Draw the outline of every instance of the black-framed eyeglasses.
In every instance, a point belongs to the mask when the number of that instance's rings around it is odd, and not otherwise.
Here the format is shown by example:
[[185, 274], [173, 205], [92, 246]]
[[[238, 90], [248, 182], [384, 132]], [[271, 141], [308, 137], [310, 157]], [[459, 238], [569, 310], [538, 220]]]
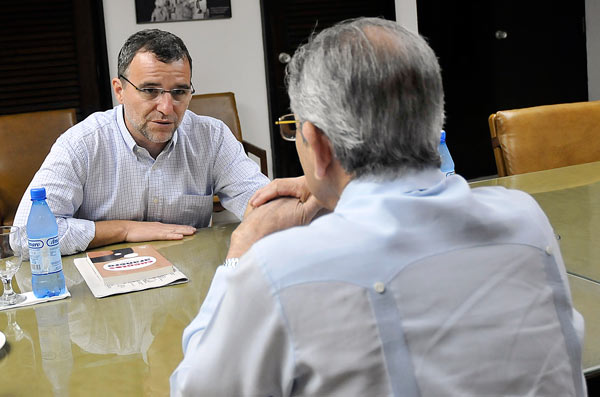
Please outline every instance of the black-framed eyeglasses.
[[166, 93], [170, 94], [174, 101], [179, 102], [183, 102], [189, 98], [195, 91], [192, 84], [190, 88], [176, 88], [171, 90], [167, 90], [162, 88], [155, 87], [151, 87], [139, 88], [125, 77], [123, 75], [119, 75], [119, 77], [127, 82], [137, 90], [140, 94], [143, 99], [148, 100], [155, 100], [161, 96]]
[[287, 141], [296, 141], [296, 135], [297, 131], [301, 124], [300, 120], [297, 120], [294, 114], [287, 114], [280, 117], [274, 124], [279, 125], [280, 129], [280, 133], [283, 139]]

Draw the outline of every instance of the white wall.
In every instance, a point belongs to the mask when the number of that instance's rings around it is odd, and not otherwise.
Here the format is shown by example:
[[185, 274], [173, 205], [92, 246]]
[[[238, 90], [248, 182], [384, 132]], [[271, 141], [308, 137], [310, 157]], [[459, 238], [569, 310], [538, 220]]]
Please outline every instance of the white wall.
[[[118, 51], [127, 38], [136, 31], [148, 28], [157, 28], [172, 32], [181, 38], [186, 44], [193, 60], [193, 84], [198, 93], [205, 93], [231, 91], [235, 93], [244, 139], [266, 150], [268, 155], [269, 175], [273, 176], [270, 141], [266, 81], [259, 0], [231, 0], [232, 18], [228, 19], [145, 24], [136, 24], [135, 1], [111, 0], [103, 0], [109, 62], [111, 77], [116, 76]], [[398, 20], [411, 30], [417, 31], [416, 0], [395, 0]], [[117, 103], [113, 96], [113, 103]]]
[[587, 45], [588, 82], [588, 90], [589, 100], [600, 100], [600, 24], [597, 23], [600, 18], [600, 2], [597, 0], [586, 0], [586, 23]]

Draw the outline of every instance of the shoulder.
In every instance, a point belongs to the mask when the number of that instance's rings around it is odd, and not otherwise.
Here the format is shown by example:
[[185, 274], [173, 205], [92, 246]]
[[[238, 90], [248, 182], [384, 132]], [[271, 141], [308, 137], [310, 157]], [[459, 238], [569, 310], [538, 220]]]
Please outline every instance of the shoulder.
[[501, 186], [487, 186], [481, 187], [472, 188], [471, 191], [475, 197], [482, 199], [496, 199], [500, 200], [505, 199], [510, 199], [525, 202], [535, 202], [531, 196], [527, 193], [523, 191], [519, 190], [506, 188]]
[[177, 131], [179, 139], [195, 147], [209, 147], [216, 151], [220, 147], [224, 145], [228, 147], [236, 142], [235, 137], [224, 122], [213, 117], [198, 115], [191, 111], [187, 110]]
[[513, 244], [518, 242], [540, 247], [546, 247], [548, 239], [554, 239], [554, 231], [547, 216], [536, 200], [529, 194], [523, 191], [496, 186], [492, 187], [472, 188], [472, 199], [468, 206], [470, 211], [465, 211], [465, 216], [476, 216], [481, 227], [494, 228], [501, 233], [507, 240], [511, 235]]
[[198, 115], [191, 111], [187, 110], [180, 125], [179, 130], [184, 137], [196, 138], [207, 135], [211, 136], [220, 135], [228, 128], [223, 121], [207, 116]]
[[328, 260], [345, 255], [339, 250], [345, 248], [352, 252], [352, 247], [347, 247], [345, 242], [335, 241], [334, 236], [345, 235], [349, 225], [335, 213], [322, 216], [308, 225], [295, 227], [272, 234], [256, 242], [249, 251], [254, 259], [265, 275], [278, 290], [294, 284], [314, 281], [328, 276], [319, 270], [323, 270], [322, 263], [334, 264]]
[[472, 194], [475, 200], [488, 207], [495, 212], [503, 214], [512, 214], [512, 216], [521, 216], [528, 214], [538, 217], [541, 216], [545, 218], [543, 211], [535, 199], [529, 194], [523, 191], [496, 186], [492, 187], [481, 187], [472, 189]]

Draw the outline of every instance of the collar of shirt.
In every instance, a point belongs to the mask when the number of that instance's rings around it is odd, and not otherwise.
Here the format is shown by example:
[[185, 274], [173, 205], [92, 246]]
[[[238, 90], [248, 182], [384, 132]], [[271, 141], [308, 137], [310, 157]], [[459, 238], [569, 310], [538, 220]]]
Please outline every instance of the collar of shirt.
[[415, 195], [426, 195], [429, 193], [437, 194], [430, 189], [441, 184], [447, 177], [438, 168], [431, 168], [423, 170], [411, 170], [399, 177], [394, 179], [383, 179], [375, 177], [368, 177], [352, 180], [345, 188], [336, 207], [336, 211], [349, 206], [353, 198], [361, 196], [369, 196], [388, 192], [396, 194]]
[[[122, 136], [128, 148], [134, 153], [137, 153], [134, 149], [137, 145], [131, 134], [126, 126], [124, 118], [124, 106], [121, 104], [117, 106], [116, 113], [118, 129]], [[178, 134], [179, 126], [174, 133], [172, 138], [167, 145], [163, 150], [161, 154], [164, 153], [168, 153], [177, 144], [178, 138]]]

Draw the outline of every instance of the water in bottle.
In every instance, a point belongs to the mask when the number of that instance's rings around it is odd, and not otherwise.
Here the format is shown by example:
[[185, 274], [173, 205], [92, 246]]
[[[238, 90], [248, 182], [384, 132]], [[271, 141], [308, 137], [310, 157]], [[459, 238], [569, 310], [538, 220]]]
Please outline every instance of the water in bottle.
[[438, 150], [440, 154], [441, 158], [441, 171], [447, 176], [455, 173], [454, 167], [454, 163], [446, 144], [446, 131], [441, 131], [440, 143]]
[[32, 291], [37, 298], [54, 296], [66, 293], [65, 282], [59, 245], [57, 224], [55, 218], [47, 204], [45, 188], [32, 188], [30, 192], [32, 203], [26, 227], [27, 232], [32, 276]]

